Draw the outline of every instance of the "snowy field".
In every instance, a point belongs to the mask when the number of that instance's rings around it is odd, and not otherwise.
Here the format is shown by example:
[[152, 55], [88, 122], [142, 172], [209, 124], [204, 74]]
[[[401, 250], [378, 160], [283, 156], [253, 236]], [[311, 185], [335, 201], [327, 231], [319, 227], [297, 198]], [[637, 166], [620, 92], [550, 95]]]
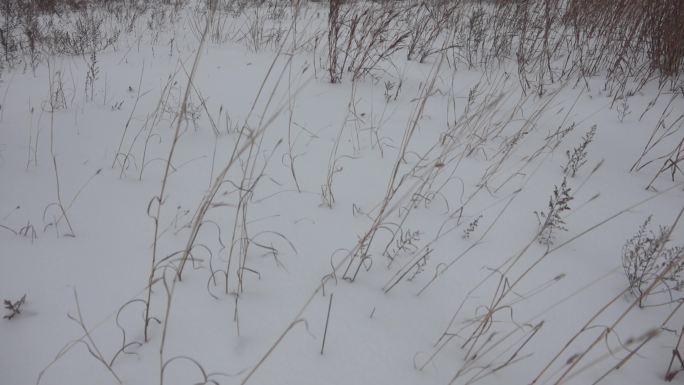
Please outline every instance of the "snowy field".
[[[682, 351], [684, 268], [684, 87], [678, 73], [665, 74], [649, 65], [645, 45], [603, 44], [600, 37], [587, 37], [544, 13], [543, 4], [554, 3], [558, 13], [566, 11], [565, 2], [531, 1], [526, 14], [510, 2], [365, 2], [335, 6], [325, 2], [221, 2], [213, 8], [203, 4], [119, 3], [34, 16], [46, 32], [39, 47], [5, 45], [0, 73], [0, 297], [6, 302], [0, 326], [0, 385], [157, 384], [654, 384], [684, 381], [675, 351]], [[0, 12], [5, 28], [11, 15]]]

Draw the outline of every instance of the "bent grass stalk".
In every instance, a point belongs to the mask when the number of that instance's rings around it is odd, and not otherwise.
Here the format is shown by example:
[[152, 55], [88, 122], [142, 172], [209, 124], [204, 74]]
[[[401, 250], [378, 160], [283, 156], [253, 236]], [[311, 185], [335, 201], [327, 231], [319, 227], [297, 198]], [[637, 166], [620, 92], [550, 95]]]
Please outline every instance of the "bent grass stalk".
[[[159, 193], [158, 195], [152, 198], [148, 204], [147, 212], [154, 222], [154, 229], [151, 266], [148, 278], [148, 288], [145, 313], [145, 319], [144, 338], [146, 342], [149, 340], [148, 330], [150, 319], [150, 305], [152, 288], [156, 269], [159, 231], [159, 223], [166, 190], [167, 182], [173, 158], [180, 135], [180, 128], [185, 116], [187, 112], [188, 102], [192, 88], [191, 86], [196, 73], [208, 32], [212, 23], [216, 7], [209, 4], [210, 9], [206, 21], [205, 28], [201, 37], [185, 89], [181, 105], [180, 111], [177, 117], [171, 144], [165, 166]], [[154, 214], [150, 215], [151, 206], [156, 200], [156, 204]]]

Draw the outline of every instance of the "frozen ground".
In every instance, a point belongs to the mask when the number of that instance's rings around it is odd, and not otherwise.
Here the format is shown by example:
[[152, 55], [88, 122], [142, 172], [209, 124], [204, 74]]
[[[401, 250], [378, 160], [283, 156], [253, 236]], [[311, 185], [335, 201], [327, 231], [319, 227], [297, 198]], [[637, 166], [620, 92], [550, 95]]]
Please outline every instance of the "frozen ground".
[[[15, 301], [27, 295], [19, 316], [0, 322], [0, 384], [34, 384], [139, 384], [190, 384], [212, 381], [222, 384], [529, 384], [550, 364], [537, 383], [661, 384], [684, 320], [678, 306], [679, 291], [656, 288], [645, 304], [671, 303], [638, 308], [623, 268], [623, 247], [651, 214], [650, 229], [673, 225], [684, 204], [681, 170], [655, 177], [667, 154], [681, 139], [682, 96], [649, 82], [626, 102], [614, 102], [601, 77], [550, 84], [541, 96], [534, 90], [524, 93], [514, 65], [484, 72], [454, 65], [438, 52], [420, 63], [400, 53], [371, 74], [332, 85], [326, 69], [326, 5], [305, 4], [297, 31], [291, 33], [288, 13], [281, 17], [279, 39], [247, 34], [255, 13], [215, 15], [223, 29], [200, 44], [205, 17], [187, 6], [154, 27], [144, 18], [96, 57], [94, 82], [88, 79], [91, 57], [59, 55], [32, 67], [5, 68], [0, 80], [0, 298]], [[569, 156], [593, 126], [597, 126], [575, 177], [568, 176], [569, 209], [557, 211], [566, 230], [556, 228], [549, 246], [537, 241], [555, 187], [560, 190]], [[630, 172], [664, 113], [674, 128], [642, 161], [658, 160], [639, 170]], [[673, 228], [668, 247], [684, 243], [682, 223]], [[145, 343], [145, 312], [153, 255], [148, 338]], [[190, 251], [180, 281], [176, 276], [185, 252]], [[630, 357], [624, 366], [600, 378], [625, 357]]]

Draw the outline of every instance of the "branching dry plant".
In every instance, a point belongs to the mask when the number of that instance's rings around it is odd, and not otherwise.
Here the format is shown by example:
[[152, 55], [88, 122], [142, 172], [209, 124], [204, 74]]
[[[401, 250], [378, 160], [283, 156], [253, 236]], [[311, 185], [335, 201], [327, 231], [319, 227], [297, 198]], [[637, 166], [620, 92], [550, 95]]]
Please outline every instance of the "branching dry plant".
[[567, 163], [563, 169], [563, 173], [567, 176], [574, 178], [579, 170], [587, 161], [588, 151], [587, 153], [587, 148], [592, 141], [596, 131], [596, 124], [582, 137], [582, 142], [571, 151], [569, 150], [565, 152], [568, 159]]
[[26, 296], [25, 294], [18, 300], [14, 301], [6, 299], [3, 302], [4, 306], [8, 313], [3, 316], [3, 320], [4, 319], [10, 320], [17, 316], [21, 314], [22, 308], [26, 301]]
[[549, 200], [548, 206], [546, 211], [535, 211], [540, 227], [539, 231], [538, 240], [540, 244], [550, 247], [555, 241], [558, 231], [567, 231], [563, 216], [565, 212], [570, 210], [569, 202], [574, 198], [571, 193], [571, 188], [567, 186], [567, 181], [565, 177], [560, 186], [555, 186], [552, 194]]
[[[684, 288], [684, 278], [680, 276], [684, 268], [684, 263], [675, 262], [684, 251], [684, 246], [666, 246], [670, 232], [667, 226], [660, 226], [657, 233], [647, 228], [653, 217], [649, 216], [639, 228], [638, 232], [624, 244], [622, 254], [622, 265], [628, 280], [630, 291], [640, 300], [639, 306], [644, 308], [646, 297], [644, 291], [656, 278], [660, 279], [665, 287], [663, 291], [669, 296], [668, 302], [680, 302], [681, 298], [673, 293], [680, 291]], [[660, 276], [660, 269], [671, 263], [674, 267], [667, 276]], [[651, 295], [658, 294], [652, 291]]]

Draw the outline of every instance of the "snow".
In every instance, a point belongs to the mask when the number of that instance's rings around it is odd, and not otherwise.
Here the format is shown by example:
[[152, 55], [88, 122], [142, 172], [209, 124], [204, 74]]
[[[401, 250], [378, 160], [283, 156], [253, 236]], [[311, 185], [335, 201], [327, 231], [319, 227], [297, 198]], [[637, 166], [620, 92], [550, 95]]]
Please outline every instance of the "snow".
[[[390, 69], [373, 77], [331, 85], [321, 66], [326, 50], [301, 48], [291, 58], [272, 45], [256, 51], [244, 40], [227, 38], [220, 42], [209, 40], [202, 50], [190, 98], [193, 119], [183, 122], [161, 208], [158, 260], [185, 248], [194, 215], [220, 169], [229, 163], [242, 125], [263, 133], [251, 161], [264, 171], [247, 206], [248, 234], [254, 237], [247, 256], [243, 290], [236, 301], [236, 270], [230, 270], [229, 294], [222, 274], [211, 275], [210, 267], [225, 270], [236, 216], [242, 165], [248, 160], [246, 151], [222, 184], [202, 227], [181, 282], [168, 269], [163, 275], [168, 285], [175, 285], [164, 350], [164, 384], [202, 383], [202, 373], [192, 359], [219, 384], [293, 384], [448, 384], [463, 365], [468, 350], [460, 347], [476, 326], [469, 321], [487, 312], [508, 259], [526, 250], [506, 275], [510, 284], [547, 251], [533, 239], [540, 226], [533, 212], [546, 209], [554, 186], [562, 182], [567, 150], [572, 150], [594, 123], [598, 130], [579, 175], [568, 179], [574, 198], [554, 245], [568, 244], [545, 256], [504, 300], [487, 335], [494, 341], [510, 332], [512, 336], [493, 346], [480, 340], [485, 351], [455, 383], [464, 384], [481, 370], [505, 363], [542, 320], [541, 330], [522, 347], [514, 362], [478, 382], [484, 384], [528, 384], [584, 324], [615, 296], [619, 297], [560, 357], [542, 379], [553, 384], [571, 356], [582, 351], [636, 299], [622, 294], [628, 284], [621, 265], [622, 247], [651, 213], [655, 224], [671, 225], [684, 202], [681, 176], [660, 175], [652, 190], [646, 190], [660, 163], [629, 173], [671, 96], [661, 97], [642, 119], [638, 118], [659, 89], [650, 83], [628, 101], [632, 112], [621, 122], [610, 97], [601, 92], [601, 77], [591, 79], [591, 88], [560, 83], [543, 96], [523, 95], [515, 75], [491, 74], [439, 64], [439, 54], [419, 64], [399, 55]], [[187, 6], [155, 40], [142, 26], [122, 35], [116, 46], [98, 55], [99, 73], [92, 102], [84, 91], [88, 62], [81, 56], [54, 56], [36, 69], [6, 68], [0, 79], [1, 112], [0, 127], [0, 224], [19, 233], [25, 227], [35, 230], [35, 238], [0, 228], [0, 297], [15, 300], [26, 294], [27, 301], [18, 317], [0, 322], [0, 384], [116, 384], [116, 379], [86, 349], [83, 329], [66, 315], [77, 316], [75, 293], [91, 338], [108, 360], [122, 347], [121, 324], [128, 342], [144, 339], [144, 302], [126, 302], [145, 298], [155, 229], [147, 205], [159, 193], [183, 95], [199, 42], [196, 27], [204, 22]], [[619, 344], [659, 326], [678, 303], [631, 311], [618, 328], [575, 368], [583, 369], [566, 383], [591, 384], [628, 353]], [[484, 108], [468, 126], [501, 131], [469, 156], [463, 156], [467, 135], [457, 138], [429, 192], [445, 186], [426, 201], [417, 201], [403, 223], [414, 189], [435, 167], [447, 128], [463, 117], [469, 91], [478, 83], [479, 98], [503, 96], [493, 108]], [[641, 384], [662, 382], [677, 336], [664, 330], [624, 367], [602, 380], [606, 384]], [[160, 347], [164, 325], [151, 322], [149, 342], [129, 346], [111, 367], [125, 384], [160, 383]], [[397, 192], [369, 250], [371, 255], [353, 281], [343, 279], [346, 261], [378, 215], [397, 158], [400, 178], [420, 161], [420, 166]], [[49, 225], [60, 216], [51, 149], [50, 80], [61, 73], [67, 107], [54, 112], [54, 148], [61, 198], [74, 233], [71, 237], [65, 220]], [[382, 253], [398, 223], [402, 229], [421, 232], [413, 248], [398, 254], [392, 264]], [[434, 87], [403, 159], [397, 154], [433, 70], [438, 69]], [[332, 181], [333, 208], [322, 205], [321, 193], [330, 165], [331, 152], [342, 127]], [[162, 280], [153, 287], [151, 314], [163, 321], [168, 298]], [[325, 23], [324, 5], [307, 4], [310, 22], [300, 36], [310, 36]], [[430, 251], [422, 273], [412, 270], [386, 292], [403, 266], [420, 258], [428, 246]], [[553, 149], [544, 146], [546, 137], [576, 121], [576, 127]], [[385, 101], [383, 82], [399, 80], [403, 83], [397, 101]], [[435, 344], [460, 306], [450, 331], [462, 330], [437, 352]], [[522, 128], [525, 132], [497, 170], [503, 144]], [[125, 165], [116, 153], [128, 116], [132, 117], [121, 147], [133, 155]], [[245, 15], [226, 17], [227, 28], [240, 31]], [[253, 101], [273, 62], [274, 68], [250, 115]], [[296, 157], [294, 168], [301, 193], [291, 176], [288, 147]], [[468, 239], [461, 237], [470, 222], [483, 215]], [[622, 211], [618, 216], [573, 241], [573, 237]], [[681, 223], [672, 234], [672, 244], [683, 244]], [[667, 328], [680, 329], [682, 313], [675, 313]], [[486, 170], [495, 171], [486, 188], [479, 184]], [[323, 355], [321, 348], [329, 304], [331, 308]], [[155, 108], [164, 94], [164, 109], [155, 116]], [[662, 146], [672, 148], [677, 138], [671, 136]], [[278, 249], [275, 256], [261, 245]], [[210, 119], [221, 133], [215, 136]]]

